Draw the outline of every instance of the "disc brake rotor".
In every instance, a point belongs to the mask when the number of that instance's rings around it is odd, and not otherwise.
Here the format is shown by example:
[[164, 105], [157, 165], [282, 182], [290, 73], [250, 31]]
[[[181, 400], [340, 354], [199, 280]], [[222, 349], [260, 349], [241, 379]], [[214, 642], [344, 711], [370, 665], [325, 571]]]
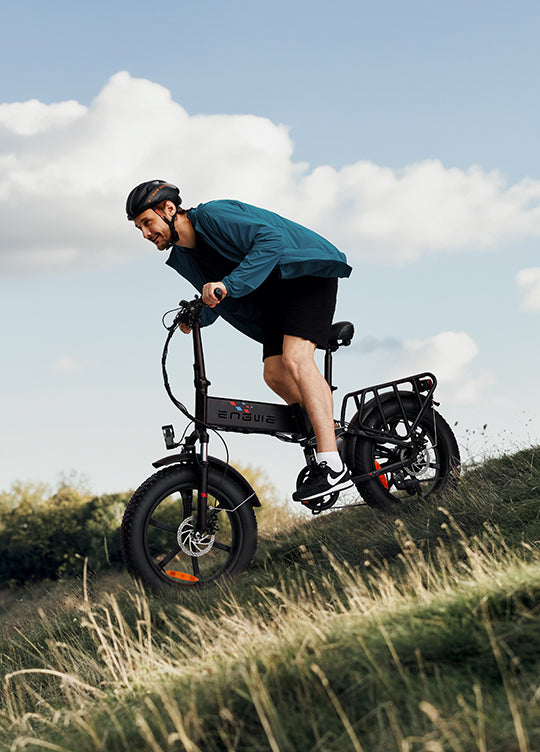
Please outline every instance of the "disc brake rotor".
[[[433, 459], [431, 447], [425, 447], [419, 451], [411, 462], [404, 467], [405, 471], [410, 475], [414, 477], [419, 477], [425, 474], [430, 468], [431, 463]], [[404, 462], [406, 455], [407, 450], [403, 449], [401, 453], [401, 458]]]
[[207, 532], [202, 534], [196, 530], [193, 521], [193, 517], [187, 517], [180, 525], [177, 532], [177, 538], [178, 544], [183, 552], [188, 556], [199, 557], [205, 555], [212, 549], [216, 535]]

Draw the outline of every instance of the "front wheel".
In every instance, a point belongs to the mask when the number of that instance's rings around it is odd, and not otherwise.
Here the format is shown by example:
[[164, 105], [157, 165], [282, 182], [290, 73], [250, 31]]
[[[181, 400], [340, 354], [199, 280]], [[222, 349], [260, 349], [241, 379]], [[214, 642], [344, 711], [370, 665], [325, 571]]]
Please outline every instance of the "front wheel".
[[[442, 416], [434, 410], [429, 410], [423, 417], [405, 446], [400, 446], [390, 441], [359, 438], [355, 445], [353, 475], [367, 474], [395, 463], [404, 463], [402, 467], [356, 483], [359, 492], [369, 506], [391, 512], [396, 505], [412, 499], [440, 493], [443, 489], [455, 483], [459, 471], [460, 459], [458, 446], [452, 430]], [[407, 435], [409, 428], [404, 419], [399, 404], [385, 408], [386, 426], [378, 412], [370, 421], [370, 427], [377, 430], [385, 430], [392, 436], [403, 438]], [[410, 401], [403, 400], [407, 420], [412, 424], [418, 413], [418, 405]]]
[[205, 535], [199, 535], [196, 530], [196, 516], [198, 501], [198, 472], [192, 465], [175, 465], [156, 472], [136, 490], [126, 508], [121, 527], [121, 544], [123, 558], [128, 572], [152, 590], [157, 592], [166, 588], [184, 588], [204, 585], [220, 577], [236, 575], [247, 569], [254, 556], [257, 543], [257, 527], [254, 512], [246, 494], [234, 481], [215, 468], [209, 468], [208, 487], [208, 525]]

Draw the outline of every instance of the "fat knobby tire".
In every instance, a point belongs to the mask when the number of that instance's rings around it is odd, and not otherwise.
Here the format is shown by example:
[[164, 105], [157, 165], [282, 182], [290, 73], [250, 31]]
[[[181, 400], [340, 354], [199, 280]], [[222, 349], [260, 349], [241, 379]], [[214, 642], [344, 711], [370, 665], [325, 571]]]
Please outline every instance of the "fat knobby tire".
[[[168, 576], [152, 557], [148, 540], [151, 533], [150, 520], [162, 501], [170, 498], [172, 494], [197, 493], [198, 475], [196, 468], [188, 464], [176, 464], [160, 470], [143, 482], [134, 493], [125, 510], [121, 527], [121, 547], [123, 559], [128, 572], [155, 593], [171, 588], [181, 590], [190, 587], [204, 585], [221, 577], [237, 575], [248, 568], [255, 554], [257, 543], [257, 526], [254, 511], [243, 490], [220, 469], [209, 467], [208, 495], [219, 502], [218, 522], [223, 522], [224, 516], [228, 518], [227, 529], [230, 533], [230, 540], [227, 545], [227, 550], [221, 553], [224, 559], [216, 570], [198, 578], [185, 581]], [[173, 525], [169, 525], [169, 530], [182, 523], [185, 516], [181, 501], [177, 501]], [[197, 561], [188, 555], [181, 553], [188, 567], [203, 565], [204, 555]], [[172, 540], [176, 540], [175, 532], [168, 532]]]
[[[419, 430], [428, 437], [429, 442], [437, 443], [434, 449], [436, 472], [432, 482], [423, 488], [423, 496], [436, 495], [456, 483], [459, 470], [460, 460], [459, 448], [453, 432], [442, 416], [434, 410], [429, 410], [419, 423]], [[412, 498], [406, 494], [393, 492], [391, 488], [386, 488], [380, 477], [375, 477], [356, 484], [364, 501], [370, 506], [378, 510], [392, 512], [397, 509], [397, 505]], [[372, 472], [377, 466], [376, 461], [378, 443], [372, 440], [362, 439], [356, 443], [354, 461], [356, 474]], [[399, 406], [395, 405], [394, 409], [385, 409], [388, 424], [398, 423], [401, 415]], [[418, 404], [403, 400], [408, 419], [413, 421], [418, 412]], [[370, 423], [372, 428], [383, 429], [381, 418], [376, 414]]]

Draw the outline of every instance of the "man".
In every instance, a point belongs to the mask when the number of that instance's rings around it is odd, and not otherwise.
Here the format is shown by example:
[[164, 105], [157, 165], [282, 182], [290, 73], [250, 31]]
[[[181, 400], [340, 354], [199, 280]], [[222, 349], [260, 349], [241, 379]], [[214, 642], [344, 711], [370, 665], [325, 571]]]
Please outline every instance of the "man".
[[[202, 325], [212, 323], [219, 314], [239, 330], [263, 344], [264, 379], [271, 389], [289, 404], [299, 403], [304, 406], [313, 427], [317, 443], [317, 465], [293, 496], [294, 501], [305, 502], [351, 486], [353, 482], [337, 451], [331, 389], [313, 361], [317, 345], [325, 347], [328, 341], [336, 299], [338, 277], [349, 277], [351, 269], [342, 253], [318, 234], [272, 212], [237, 201], [225, 200], [212, 201], [183, 211], [178, 187], [164, 181], [154, 180], [139, 184], [129, 194], [126, 205], [127, 218], [161, 251], [171, 249], [167, 263], [195, 286], [209, 308], [203, 311]], [[214, 293], [221, 289], [221, 301]]]

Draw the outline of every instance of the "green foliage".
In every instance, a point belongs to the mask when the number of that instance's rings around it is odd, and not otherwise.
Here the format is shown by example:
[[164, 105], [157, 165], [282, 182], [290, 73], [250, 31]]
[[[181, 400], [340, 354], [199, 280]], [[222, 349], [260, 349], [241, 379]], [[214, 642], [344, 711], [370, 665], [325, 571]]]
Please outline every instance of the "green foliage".
[[[52, 493], [46, 484], [16, 481], [12, 485], [9, 491], [0, 492], [0, 514], [3, 518], [4, 513], [18, 506], [23, 501], [36, 505], [41, 503]], [[0, 527], [2, 523], [0, 517]]]
[[[68, 474], [60, 483], [58, 490], [54, 494], [46, 485], [18, 482], [8, 491], [0, 494], [0, 585], [35, 582], [80, 574], [86, 558], [90, 571], [96, 571], [121, 562], [120, 545], [120, 525], [124, 509], [129, 499], [130, 493], [93, 496], [85, 486], [85, 481]], [[258, 517], [260, 530], [284, 529], [290, 515], [283, 502], [278, 499], [276, 489], [261, 468], [239, 466], [239, 470], [256, 490], [262, 504]]]
[[81, 573], [83, 561], [88, 558], [88, 568], [95, 570], [120, 561], [119, 527], [122, 513], [128, 498], [128, 494], [111, 494], [95, 497], [63, 484], [52, 496], [45, 493], [44, 487], [18, 483], [8, 494], [4, 494], [0, 502], [0, 584], [19, 584]]

